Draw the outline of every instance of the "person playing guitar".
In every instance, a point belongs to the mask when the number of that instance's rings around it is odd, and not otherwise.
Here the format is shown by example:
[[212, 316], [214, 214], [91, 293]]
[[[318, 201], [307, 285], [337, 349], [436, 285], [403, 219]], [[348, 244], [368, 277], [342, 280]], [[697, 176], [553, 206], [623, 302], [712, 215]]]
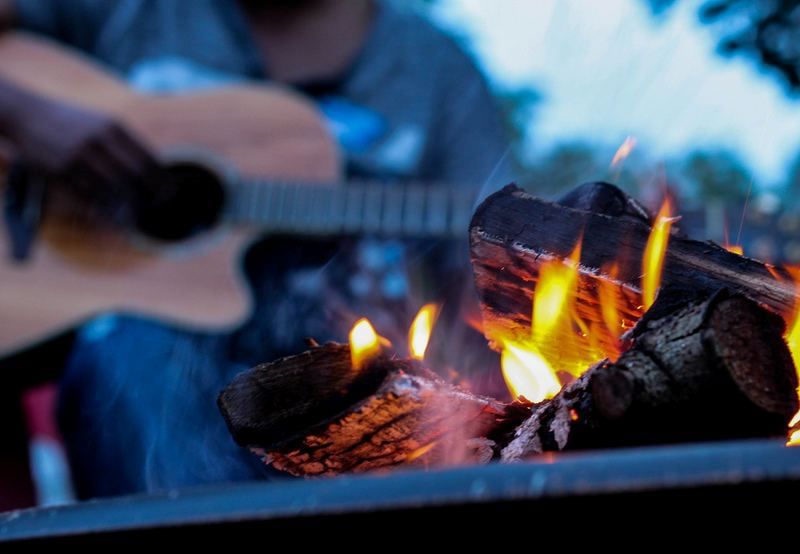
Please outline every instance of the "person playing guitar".
[[[512, 180], [503, 123], [482, 76], [455, 43], [419, 16], [379, 0], [0, 0], [0, 28], [32, 31], [76, 48], [112, 69], [137, 91], [155, 94], [189, 93], [235, 82], [268, 81], [290, 86], [314, 98], [344, 154], [347, 177], [380, 179], [388, 183], [413, 180], [461, 184], [470, 195], [485, 185], [496, 187]], [[379, 306], [384, 309], [372, 316], [383, 333], [389, 333], [391, 314], [408, 314], [410, 275], [418, 260], [435, 261], [429, 281], [446, 290], [448, 272], [468, 272], [464, 263], [429, 248], [419, 257], [407, 243], [371, 237], [347, 241], [325, 240], [301, 249], [286, 240], [267, 240], [250, 250], [244, 266], [255, 287], [255, 306], [249, 322], [234, 333], [216, 336], [184, 331], [130, 316], [103, 316], [82, 327], [72, 345], [62, 381], [60, 419], [80, 496], [87, 497], [136, 492], [158, 488], [263, 476], [263, 467], [231, 442], [213, 403], [217, 392], [236, 372], [251, 364], [302, 349], [303, 337], [340, 338], [345, 324]], [[107, 113], [41, 96], [0, 77], [0, 133], [21, 162], [79, 196], [103, 204], [124, 203], [146, 191], [155, 195], [163, 173], [160, 159], [135, 132]]]

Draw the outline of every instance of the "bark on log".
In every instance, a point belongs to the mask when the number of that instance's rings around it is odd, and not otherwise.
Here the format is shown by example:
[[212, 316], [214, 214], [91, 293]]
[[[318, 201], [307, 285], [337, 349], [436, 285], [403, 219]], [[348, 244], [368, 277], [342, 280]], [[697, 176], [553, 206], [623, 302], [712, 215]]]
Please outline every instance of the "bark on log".
[[[612, 280], [618, 285], [621, 316], [633, 324], [641, 315], [640, 297], [641, 264], [650, 229], [638, 209], [631, 209], [633, 201], [615, 187], [603, 183], [586, 185], [561, 201], [592, 210], [578, 209], [534, 198], [512, 184], [487, 198], [476, 211], [470, 226], [471, 258], [484, 321], [484, 333], [495, 347], [502, 338], [525, 341], [530, 335], [532, 296], [540, 265], [543, 261], [567, 257], [578, 241], [582, 239], [579, 292], [577, 310], [583, 320], [603, 327], [597, 304], [599, 277], [609, 281], [608, 268], [615, 263], [618, 271]], [[722, 287], [738, 292], [784, 315], [795, 305], [796, 291], [788, 275], [761, 262], [729, 252], [714, 243], [687, 239], [676, 234], [671, 237], [664, 265], [663, 284], [694, 291], [698, 295], [707, 295]], [[614, 339], [599, 332], [600, 343], [608, 350], [612, 350]]]
[[[341, 375], [352, 375], [349, 346], [333, 343], [315, 347], [304, 353], [257, 367], [239, 375], [220, 395], [219, 405], [237, 443], [248, 447], [275, 468], [299, 476], [313, 476], [365, 471], [396, 465], [450, 465], [462, 463], [486, 463], [498, 454], [497, 442], [506, 444], [514, 430], [530, 413], [529, 406], [518, 403], [508, 405], [492, 399], [475, 395], [445, 382], [413, 361], [380, 357], [361, 370], [363, 377], [342, 379]], [[316, 376], [309, 387], [304, 383], [310, 376]], [[300, 401], [300, 408], [291, 404]]]
[[603, 361], [567, 386], [551, 400], [536, 406], [530, 419], [518, 428], [514, 438], [502, 452], [502, 461], [513, 461], [548, 451], [700, 440], [716, 440], [747, 437], [786, 436], [786, 424], [798, 408], [796, 374], [788, 348], [782, 338], [784, 324], [780, 317], [742, 296], [730, 294], [723, 290], [704, 301], [696, 301], [663, 318], [643, 320], [634, 331], [634, 345], [614, 363]]
[[[313, 346], [303, 353], [258, 366], [236, 376], [218, 397], [218, 405], [236, 442], [241, 445], [259, 444], [265, 446], [276, 446], [305, 432], [310, 427], [330, 418], [376, 391], [390, 370], [387, 360], [381, 358], [359, 371], [352, 370], [349, 345], [329, 343], [322, 346]], [[392, 363], [391, 368], [397, 367], [397, 363]]]

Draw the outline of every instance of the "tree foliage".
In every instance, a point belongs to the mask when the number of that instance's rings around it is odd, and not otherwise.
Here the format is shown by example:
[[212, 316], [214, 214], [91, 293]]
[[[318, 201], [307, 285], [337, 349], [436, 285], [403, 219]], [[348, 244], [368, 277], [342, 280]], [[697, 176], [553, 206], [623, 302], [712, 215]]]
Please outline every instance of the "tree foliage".
[[[800, 0], [704, 0], [701, 4], [699, 11], [700, 20], [715, 27], [719, 35], [718, 50], [725, 55], [742, 55], [753, 60], [780, 78], [786, 86], [788, 93], [800, 95]], [[675, 0], [646, 0], [656, 15], [664, 14], [675, 4]]]
[[800, 210], [800, 154], [798, 154], [790, 165], [788, 172], [788, 176], [783, 196], [785, 207], [795, 211]]
[[696, 151], [688, 155], [682, 163], [682, 171], [685, 181], [691, 188], [688, 193], [697, 198], [709, 200], [732, 202], [746, 198], [751, 187], [752, 177], [744, 164], [733, 152], [724, 151]]

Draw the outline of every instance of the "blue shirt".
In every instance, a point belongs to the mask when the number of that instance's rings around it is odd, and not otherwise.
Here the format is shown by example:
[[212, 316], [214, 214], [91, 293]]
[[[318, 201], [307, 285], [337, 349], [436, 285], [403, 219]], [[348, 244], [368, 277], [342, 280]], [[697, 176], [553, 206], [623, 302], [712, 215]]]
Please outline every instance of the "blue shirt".
[[[505, 153], [509, 144], [496, 106], [479, 71], [454, 42], [420, 16], [402, 10], [387, 2], [377, 2], [377, 13], [360, 54], [338, 83], [319, 94], [319, 87], [309, 86], [310, 92], [317, 93], [337, 135], [343, 142], [352, 173], [364, 176], [446, 182], [496, 189], [513, 179]], [[269, 71], [238, 3], [232, 0], [17, 0], [22, 27], [51, 36], [77, 47], [109, 66], [138, 88], [156, 93], [209, 86], [234, 80], [268, 80]]]

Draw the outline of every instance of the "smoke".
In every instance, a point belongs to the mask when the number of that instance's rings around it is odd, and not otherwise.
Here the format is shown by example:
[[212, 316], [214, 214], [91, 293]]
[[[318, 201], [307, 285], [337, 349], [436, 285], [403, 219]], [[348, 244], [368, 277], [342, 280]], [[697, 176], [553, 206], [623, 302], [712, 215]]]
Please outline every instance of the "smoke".
[[261, 465], [233, 442], [215, 405], [216, 394], [241, 367], [226, 362], [226, 338], [187, 332], [131, 316], [101, 317], [87, 324], [78, 336], [61, 384], [59, 423], [69, 456], [78, 495], [83, 498], [147, 492], [204, 483], [238, 480], [265, 476]]
[[511, 147], [509, 144], [506, 148], [484, 182], [479, 191], [475, 200], [474, 206], [475, 208], [488, 197], [488, 196], [514, 181], [514, 176], [510, 161]]

